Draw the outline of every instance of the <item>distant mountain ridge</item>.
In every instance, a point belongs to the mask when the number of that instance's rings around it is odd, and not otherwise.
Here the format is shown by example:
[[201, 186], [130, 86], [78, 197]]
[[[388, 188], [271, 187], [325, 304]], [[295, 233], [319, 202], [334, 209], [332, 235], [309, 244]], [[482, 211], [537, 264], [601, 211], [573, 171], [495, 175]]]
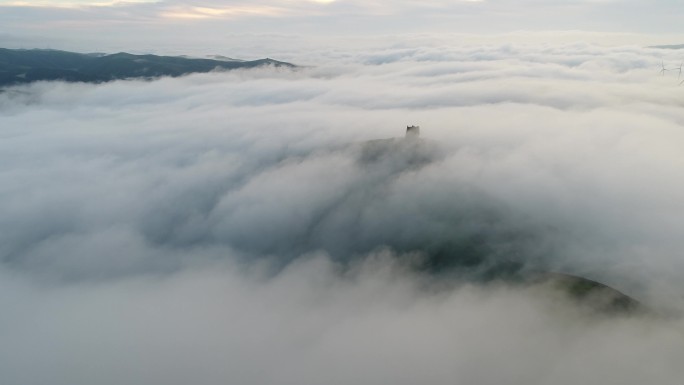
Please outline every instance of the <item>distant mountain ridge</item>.
[[678, 44], [676, 45], [661, 45], [649, 46], [648, 48], [668, 49], [684, 49], [684, 44]]
[[216, 59], [205, 59], [176, 56], [136, 55], [122, 52], [114, 54], [86, 54], [55, 50], [29, 49], [10, 49], [0, 48], [0, 87], [42, 81], [60, 80], [71, 82], [79, 82], [98, 83], [121, 79], [154, 78], [166, 76], [175, 77], [193, 73], [204, 73], [218, 69], [227, 70], [265, 66], [285, 67], [294, 68], [294, 64], [274, 60], [269, 58], [249, 61], [244, 61], [217, 56]]

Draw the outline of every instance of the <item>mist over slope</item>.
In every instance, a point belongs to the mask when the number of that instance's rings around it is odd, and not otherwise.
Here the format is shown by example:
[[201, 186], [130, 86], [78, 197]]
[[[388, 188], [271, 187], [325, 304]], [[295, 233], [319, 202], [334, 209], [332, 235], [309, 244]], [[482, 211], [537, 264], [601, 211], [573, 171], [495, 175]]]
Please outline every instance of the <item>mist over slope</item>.
[[[600, 47], [587, 44], [465, 47], [436, 45], [345, 52], [347, 59], [308, 69], [263, 68], [162, 79], [153, 82], [117, 81], [101, 85], [42, 83], [10, 88], [0, 96], [0, 304], [6, 317], [0, 326], [0, 369], [6, 383], [106, 384], [131, 383], [174, 384], [456, 383], [564, 384], [569, 383], [674, 383], [683, 373], [680, 363], [684, 355], [681, 240], [684, 194], [681, 148], [684, 104], [675, 76], [658, 76], [660, 60], [677, 61], [676, 52], [630, 47]], [[492, 278], [482, 285], [464, 277], [495, 275], [500, 268], [573, 274], [604, 282], [643, 301], [670, 317], [635, 315], [607, 319], [587, 312], [546, 287], [511, 287]], [[405, 125], [421, 124], [423, 141], [375, 140], [402, 136]], [[432, 270], [458, 265], [452, 280], [437, 280], [420, 268]]]

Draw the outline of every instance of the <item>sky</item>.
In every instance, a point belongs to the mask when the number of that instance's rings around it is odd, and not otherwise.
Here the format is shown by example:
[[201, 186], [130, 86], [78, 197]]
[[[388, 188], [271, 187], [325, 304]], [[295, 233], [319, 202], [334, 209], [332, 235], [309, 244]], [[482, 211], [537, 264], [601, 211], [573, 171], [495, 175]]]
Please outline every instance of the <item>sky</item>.
[[[147, 80], [122, 80], [99, 84], [40, 82], [0, 89], [0, 381], [3, 385], [50, 384], [61, 385], [374, 384], [676, 384], [684, 377], [684, 236], [684, 160], [681, 149], [684, 141], [684, 50], [648, 47], [661, 44], [683, 44], [682, 7], [673, 1], [302, 1], [0, 1], [0, 47], [66, 49], [81, 52], [119, 52], [229, 56], [244, 59], [271, 57], [300, 65], [296, 68], [267, 67]], [[486, 269], [514, 265], [525, 271], [577, 275], [607, 284], [641, 302], [644, 312], [612, 314], [597, 312], [591, 301], [577, 302], [549, 282], [527, 283], [482, 279]], [[403, 140], [406, 125], [421, 125], [421, 140]], [[435, 272], [435, 260], [455, 269]]]
[[355, 36], [361, 40], [373, 37], [402, 34], [456, 34], [459, 41], [472, 39], [472, 35], [489, 35], [499, 41], [512, 39], [511, 32], [537, 33], [536, 40], [554, 41], [560, 31], [579, 33], [594, 32], [580, 38], [590, 42], [611, 42], [617, 40], [626, 43], [676, 44], [684, 41], [683, 10], [679, 2], [667, 0], [577, 0], [573, 1], [507, 0], [416, 1], [296, 0], [223, 1], [211, 0], [182, 1], [178, 0], [120, 2], [105, 0], [39, 0], [34, 1], [0, 0], [0, 42], [9, 47], [69, 49], [79, 51], [98, 51], [108, 52], [123, 50], [149, 53], [224, 54], [238, 46], [264, 46], [260, 54], [268, 52], [268, 37], [285, 36], [291, 44], [297, 38]]

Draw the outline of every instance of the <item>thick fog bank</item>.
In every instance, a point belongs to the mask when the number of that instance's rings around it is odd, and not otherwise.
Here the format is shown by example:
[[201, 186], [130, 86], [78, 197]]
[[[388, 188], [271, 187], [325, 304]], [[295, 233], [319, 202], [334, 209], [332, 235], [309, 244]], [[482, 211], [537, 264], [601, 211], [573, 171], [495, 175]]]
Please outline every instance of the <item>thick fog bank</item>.
[[[106, 384], [111, 383], [177, 384], [454, 383], [674, 383], [683, 373], [682, 298], [684, 192], [681, 149], [684, 105], [676, 73], [659, 74], [659, 65], [682, 62], [677, 52], [631, 47], [608, 48], [580, 44], [559, 46], [405, 47], [349, 52], [341, 62], [332, 51], [327, 65], [293, 70], [269, 68], [197, 75], [151, 82], [120, 81], [101, 85], [38, 83], [0, 92], [0, 251], [0, 369], [4, 383]], [[497, 281], [497, 273], [547, 271], [573, 274], [603, 282], [631, 295], [669, 317], [642, 314], [611, 317], [594, 315], [549, 287], [513, 287]], [[421, 124], [422, 140], [402, 140], [406, 124]], [[452, 279], [434, 279], [432, 273], [453, 270]]]

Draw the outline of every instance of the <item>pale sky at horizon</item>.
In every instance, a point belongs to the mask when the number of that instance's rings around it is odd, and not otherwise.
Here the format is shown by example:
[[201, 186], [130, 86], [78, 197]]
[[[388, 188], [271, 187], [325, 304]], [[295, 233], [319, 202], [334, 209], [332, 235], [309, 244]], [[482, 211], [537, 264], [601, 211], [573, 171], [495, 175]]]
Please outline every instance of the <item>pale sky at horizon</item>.
[[533, 0], [491, 0], [429, 1], [289, 0], [229, 1], [207, 0], [134, 0], [123, 2], [112, 0], [0, 0], [0, 46], [10, 47], [75, 49], [79, 50], [148, 49], [152, 47], [211, 47], [237, 35], [285, 35], [315, 38], [330, 36], [351, 36], [372, 37], [402, 34], [455, 34], [488, 35], [526, 32], [539, 34], [544, 31], [572, 31], [576, 34], [635, 35], [648, 36], [637, 40], [633, 37], [623, 38], [622, 43], [684, 44], [683, 6], [677, 1], [604, 0], [547, 1]]

